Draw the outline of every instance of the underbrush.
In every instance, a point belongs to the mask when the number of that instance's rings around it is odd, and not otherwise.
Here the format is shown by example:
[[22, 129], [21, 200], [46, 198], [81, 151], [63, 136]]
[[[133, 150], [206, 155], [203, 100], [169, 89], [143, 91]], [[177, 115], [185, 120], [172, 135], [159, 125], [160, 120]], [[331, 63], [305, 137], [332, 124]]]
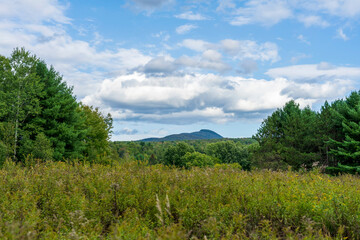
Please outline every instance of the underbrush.
[[109, 165], [89, 165], [81, 163], [72, 163], [54, 162], [35, 164], [34, 166], [22, 167], [7, 161], [0, 171], [0, 239], [222, 239], [360, 239], [360, 179], [356, 176], [347, 175], [333, 177], [315, 172], [298, 173], [289, 171], [278, 172], [259, 170], [248, 172], [235, 167], [195, 168], [187, 170], [166, 167], [161, 165], [148, 166], [140, 162]]

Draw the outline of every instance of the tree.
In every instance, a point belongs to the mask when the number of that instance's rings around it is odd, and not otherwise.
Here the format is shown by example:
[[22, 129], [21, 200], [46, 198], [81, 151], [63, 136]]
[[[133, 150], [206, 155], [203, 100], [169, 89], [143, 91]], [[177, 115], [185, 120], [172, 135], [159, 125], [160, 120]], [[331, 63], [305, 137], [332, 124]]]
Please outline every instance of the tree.
[[360, 91], [358, 92], [353, 92], [343, 101], [339, 101], [335, 110], [337, 115], [337, 121], [341, 123], [341, 128], [343, 135], [343, 139], [330, 139], [329, 142], [332, 147], [330, 153], [334, 155], [341, 164], [356, 166], [360, 164]]
[[0, 83], [1, 89], [0, 100], [0, 104], [3, 108], [0, 114], [1, 120], [12, 125], [13, 133], [13, 144], [7, 143], [5, 144], [13, 148], [13, 158], [17, 160], [18, 141], [24, 127], [24, 122], [30, 117], [39, 113], [41, 109], [39, 102], [39, 97], [41, 96], [43, 88], [44, 87], [36, 73], [36, 68], [38, 61], [35, 55], [30, 55], [24, 48], [20, 49], [16, 48], [8, 59], [2, 56], [0, 58]]
[[166, 150], [164, 156], [164, 164], [167, 165], [173, 165], [179, 167], [185, 167], [185, 163], [183, 160], [183, 155], [184, 157], [187, 152], [191, 153], [195, 151], [193, 147], [184, 142], [180, 142], [175, 145], [169, 146]]
[[112, 119], [109, 113], [105, 118], [98, 108], [93, 108], [92, 106], [80, 105], [80, 110], [83, 112], [85, 120], [84, 123], [87, 129], [85, 137], [85, 156], [90, 159], [94, 159], [100, 155], [108, 155], [110, 152], [110, 148], [109, 143], [112, 126]]
[[278, 109], [270, 116], [264, 120], [256, 135], [254, 137], [259, 143], [259, 148], [257, 148], [257, 153], [254, 154], [255, 158], [259, 158], [258, 165], [267, 166], [271, 168], [285, 168], [289, 165], [296, 169], [298, 169], [303, 166], [310, 169], [314, 163], [321, 161], [321, 154], [320, 150], [324, 143], [321, 140], [319, 132], [319, 125], [320, 123], [318, 114], [313, 111], [308, 107], [302, 109], [293, 101], [289, 101], [282, 109]]
[[246, 147], [240, 144], [238, 145], [236, 144], [232, 141], [219, 141], [221, 142], [212, 143], [207, 145], [206, 149], [206, 153], [210, 156], [219, 159], [220, 163], [227, 163], [225, 164], [234, 163], [239, 163], [244, 170], [250, 170], [250, 162], [248, 158], [249, 155]]
[[73, 158], [82, 158], [85, 150], [85, 139], [86, 131], [84, 112], [82, 112], [73, 93], [73, 89], [67, 86], [58, 72], [55, 71], [53, 67], [48, 68], [44, 61], [39, 61], [37, 65], [36, 71], [44, 87], [43, 94], [39, 100], [39, 103], [42, 110], [38, 115], [30, 120], [28, 124], [35, 127], [36, 133], [31, 135], [32, 140], [36, 136], [38, 132], [44, 132], [45, 136], [49, 139], [54, 149], [54, 159], [59, 160]]
[[336, 141], [341, 141], [345, 138], [342, 129], [342, 122], [343, 120], [341, 116], [338, 111], [341, 105], [343, 100], [337, 100], [330, 104], [326, 101], [321, 108], [319, 116], [320, 117], [319, 132], [321, 141], [325, 144], [323, 146], [321, 149], [322, 153], [322, 157], [324, 165], [336, 165], [336, 161], [333, 155], [330, 154], [330, 149], [334, 147], [330, 140], [332, 139]]
[[212, 157], [202, 153], [196, 152], [187, 152], [182, 158], [182, 162], [183, 162], [186, 168], [196, 167], [200, 167], [213, 166], [214, 164], [219, 162], [219, 159]]

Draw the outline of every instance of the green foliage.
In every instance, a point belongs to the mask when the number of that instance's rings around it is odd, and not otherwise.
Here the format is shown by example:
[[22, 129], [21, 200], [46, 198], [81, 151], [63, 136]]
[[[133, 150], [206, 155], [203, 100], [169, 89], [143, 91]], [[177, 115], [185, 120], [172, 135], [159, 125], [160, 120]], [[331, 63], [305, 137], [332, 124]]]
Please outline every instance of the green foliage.
[[186, 154], [187, 153], [191, 153], [195, 151], [193, 147], [188, 144], [184, 142], [180, 142], [175, 145], [172, 145], [167, 148], [164, 155], [164, 162], [162, 162], [166, 165], [171, 165], [179, 167], [185, 167], [186, 165], [184, 161], [183, 162], [183, 158]]
[[327, 167], [325, 170], [325, 172], [332, 175], [347, 174], [360, 174], [360, 166], [349, 166], [343, 165], [339, 163], [337, 167]]
[[5, 144], [1, 141], [0, 142], [0, 168], [2, 167], [7, 157], [7, 154], [8, 150]]
[[321, 156], [320, 147], [324, 146], [318, 131], [320, 122], [318, 115], [307, 107], [303, 109], [300, 109], [298, 104], [293, 101], [289, 101], [283, 108], [276, 111], [270, 116], [264, 120], [256, 135], [254, 137], [259, 143], [259, 147], [256, 154], [254, 156], [257, 165], [261, 167], [275, 168], [276, 169], [287, 168], [287, 166], [291, 166], [295, 169], [299, 169], [300, 167], [311, 168], [314, 163], [321, 161]]
[[36, 68], [38, 61], [37, 57], [22, 49], [16, 48], [11, 54], [10, 58], [0, 57], [0, 105], [2, 109], [0, 113], [0, 122], [8, 123], [15, 127], [12, 127], [13, 143], [5, 142], [5, 145], [11, 146], [14, 160], [18, 158], [18, 141], [23, 132], [32, 127], [24, 122], [39, 113], [41, 109], [38, 98], [42, 96], [42, 91], [44, 86], [41, 82], [39, 77], [36, 73]]
[[112, 119], [109, 113], [105, 118], [98, 108], [95, 108], [84, 105], [81, 105], [80, 108], [83, 114], [85, 119], [84, 124], [85, 124], [84, 128], [88, 128], [85, 137], [85, 142], [86, 146], [85, 151], [85, 156], [89, 158], [89, 160], [93, 161], [100, 155], [110, 155], [110, 148], [109, 143], [112, 126]]
[[54, 149], [54, 159], [59, 160], [70, 158], [81, 158], [85, 149], [85, 137], [86, 131], [84, 115], [79, 109], [79, 105], [76, 101], [76, 98], [73, 96], [72, 89], [67, 86], [58, 72], [55, 71], [52, 67], [48, 68], [44, 62], [39, 62], [37, 66], [37, 73], [41, 80], [45, 84], [44, 95], [40, 100], [40, 104], [43, 109], [39, 115], [32, 119], [31, 124], [42, 130], [50, 140]]
[[23, 167], [7, 161], [0, 173], [0, 239], [359, 239], [360, 233], [360, 179], [356, 176], [346, 175], [335, 177], [320, 174], [314, 171], [301, 173], [291, 172], [257, 171], [242, 171], [235, 168], [193, 168], [186, 171], [176, 168], [170, 168], [160, 165], [149, 166], [140, 162], [109, 166], [94, 164], [51, 162], [41, 163], [34, 166]]
[[35, 140], [32, 152], [34, 158], [43, 160], [47, 161], [52, 160], [53, 154], [53, 149], [50, 140], [46, 137], [44, 133], [41, 133], [37, 135]]
[[201, 167], [212, 166], [216, 163], [220, 161], [219, 160], [215, 158], [202, 153], [196, 152], [187, 152], [182, 158], [181, 160], [185, 165], [186, 168], [197, 167]]
[[206, 149], [206, 153], [210, 156], [219, 159], [220, 163], [239, 163], [243, 169], [248, 170], [250, 170], [251, 163], [250, 162], [248, 156], [249, 158], [249, 153], [247, 149], [248, 148], [241, 144], [237, 144], [232, 141], [223, 141], [219, 142], [213, 143], [207, 145]]
[[62, 160], [72, 158], [82, 158], [86, 157], [95, 159], [97, 155], [109, 154], [109, 138], [112, 121], [110, 114], [106, 118], [95, 108], [84, 106], [80, 107], [73, 95], [72, 88], [68, 87], [60, 75], [52, 67], [48, 68], [45, 62], [41, 61], [36, 57], [23, 49], [16, 48], [9, 58], [0, 55], [0, 136], [4, 157], [11, 157], [17, 161], [23, 161], [30, 156], [37, 158]]
[[234, 170], [238, 170], [238, 171], [242, 170], [242, 168], [240, 164], [238, 163], [232, 163], [226, 164], [222, 163], [220, 164], [216, 164], [215, 163], [214, 168], [226, 170], [230, 169]]
[[338, 122], [341, 122], [342, 126], [342, 130], [344, 137], [340, 141], [335, 139], [330, 139], [329, 143], [332, 147], [330, 153], [334, 155], [340, 163], [347, 165], [351, 165], [355, 166], [360, 164], [359, 160], [360, 154], [360, 92], [352, 92], [349, 97], [342, 101], [339, 101], [337, 107], [336, 111]]

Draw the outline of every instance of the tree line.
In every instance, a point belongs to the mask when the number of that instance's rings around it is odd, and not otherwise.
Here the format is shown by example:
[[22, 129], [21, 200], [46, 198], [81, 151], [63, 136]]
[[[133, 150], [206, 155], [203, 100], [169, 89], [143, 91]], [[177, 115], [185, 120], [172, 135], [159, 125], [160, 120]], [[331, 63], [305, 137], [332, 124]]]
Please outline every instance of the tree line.
[[307, 107], [301, 109], [298, 104], [293, 101], [286, 103], [284, 107], [275, 111], [263, 121], [254, 138], [259, 143], [259, 147], [255, 150], [252, 159], [254, 164], [260, 167], [269, 167], [275, 169], [281, 169], [290, 166], [295, 169], [304, 168], [309, 169], [315, 166], [328, 166], [328, 171], [337, 172], [345, 170], [344, 165], [351, 168], [360, 165], [360, 91], [354, 91], [347, 97], [343, 99], [339, 99], [331, 103], [325, 102], [319, 112], [314, 111]]
[[11, 158], [15, 161], [23, 161], [28, 157], [46, 160], [57, 160], [81, 158], [85, 158], [91, 161], [102, 155], [110, 153], [109, 141], [112, 125], [112, 119], [109, 113], [105, 116], [96, 108], [78, 103], [73, 93], [73, 89], [64, 82], [61, 75], [52, 67], [48, 67], [46, 63], [23, 48], [15, 48], [10, 57], [0, 56], [0, 164], [7, 158]]

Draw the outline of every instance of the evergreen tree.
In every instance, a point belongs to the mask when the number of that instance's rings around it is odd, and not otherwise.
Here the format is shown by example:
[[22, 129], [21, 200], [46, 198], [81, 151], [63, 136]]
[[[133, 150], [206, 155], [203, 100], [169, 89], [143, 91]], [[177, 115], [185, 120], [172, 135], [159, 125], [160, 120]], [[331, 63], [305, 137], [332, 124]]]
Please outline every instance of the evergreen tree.
[[308, 107], [301, 109], [294, 101], [290, 101], [281, 109], [276, 110], [272, 115], [265, 119], [257, 133], [254, 137], [259, 143], [259, 147], [255, 155], [255, 160], [259, 159], [257, 164], [264, 167], [267, 166], [271, 168], [285, 168], [289, 165], [297, 169], [303, 166], [310, 168], [312, 164], [321, 160], [320, 148], [322, 147], [323, 143], [320, 138], [318, 127], [320, 123], [319, 116]]
[[55, 71], [53, 67], [48, 68], [44, 62], [40, 61], [37, 65], [37, 74], [44, 85], [44, 92], [39, 102], [42, 109], [41, 113], [40, 113], [28, 123], [38, 128], [37, 132], [44, 132], [45, 136], [49, 139], [54, 149], [53, 157], [57, 160], [72, 158], [81, 158], [85, 150], [85, 141], [86, 130], [84, 114], [80, 109], [75, 97], [74, 98], [72, 88], [68, 87], [58, 72]]
[[360, 92], [352, 92], [345, 100], [338, 103], [336, 110], [337, 121], [342, 123], [343, 140], [330, 139], [329, 143], [333, 145], [330, 153], [334, 155], [340, 163], [347, 165], [360, 165]]

